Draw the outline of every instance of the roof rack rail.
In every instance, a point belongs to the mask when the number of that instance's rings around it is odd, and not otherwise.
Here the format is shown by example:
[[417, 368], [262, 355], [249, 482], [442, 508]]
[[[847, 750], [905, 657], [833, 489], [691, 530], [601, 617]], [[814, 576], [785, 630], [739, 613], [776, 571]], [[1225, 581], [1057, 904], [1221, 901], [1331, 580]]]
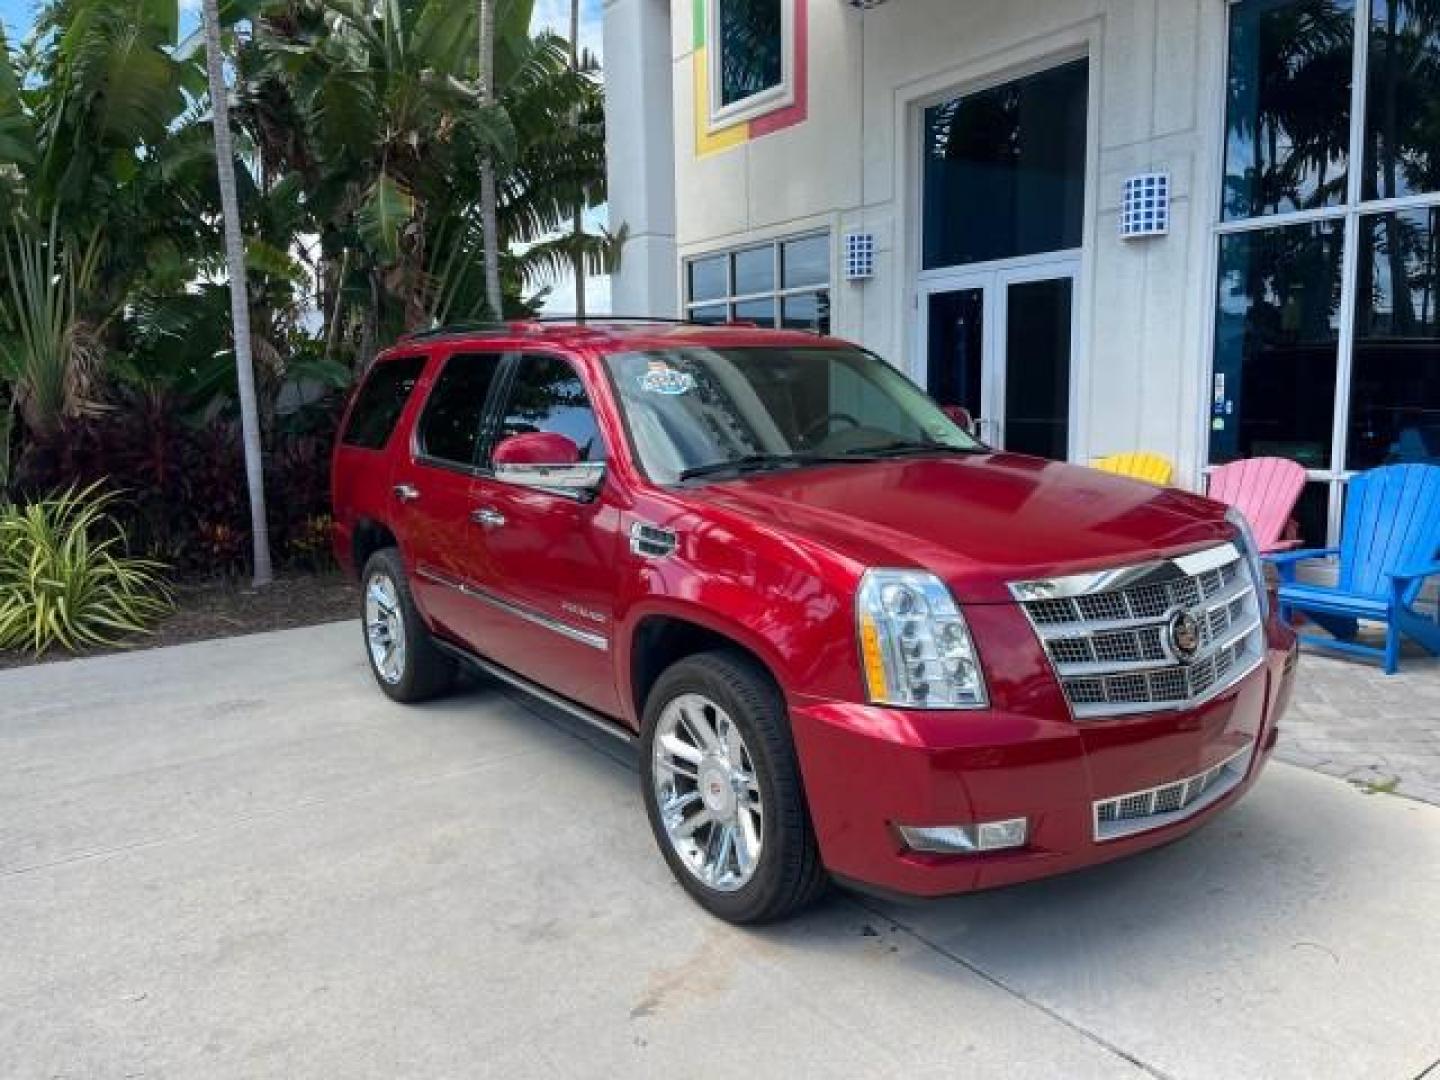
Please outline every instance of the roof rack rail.
[[567, 315], [540, 316], [528, 321], [544, 324], [557, 323], [575, 323], [582, 326], [591, 323], [647, 323], [673, 325], [700, 325], [694, 319], [652, 316], [612, 315], [595, 314], [582, 317]]
[[756, 329], [760, 324], [746, 320], [731, 320], [723, 322], [707, 322], [689, 318], [650, 316], [596, 315], [581, 318], [571, 315], [535, 316], [504, 321], [459, 321], [428, 329], [409, 332], [401, 336], [400, 341], [411, 342], [470, 333], [512, 333], [529, 326], [574, 324], [580, 326], [618, 324], [647, 324], [704, 327], [714, 329]]
[[502, 322], [474, 320], [476, 321], [459, 321], [424, 330], [411, 331], [401, 335], [400, 340], [410, 342], [443, 336], [466, 333], [493, 331], [494, 332], [504, 332], [513, 330], [517, 323], [512, 321]]

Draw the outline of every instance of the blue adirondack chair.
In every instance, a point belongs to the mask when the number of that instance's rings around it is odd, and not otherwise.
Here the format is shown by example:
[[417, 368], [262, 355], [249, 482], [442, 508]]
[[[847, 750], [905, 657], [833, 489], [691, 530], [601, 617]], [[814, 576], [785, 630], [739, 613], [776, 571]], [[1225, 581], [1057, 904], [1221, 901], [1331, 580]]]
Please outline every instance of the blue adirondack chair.
[[[1382, 660], [1387, 675], [1398, 671], [1401, 637], [1415, 640], [1433, 655], [1440, 655], [1440, 621], [1417, 612], [1413, 606], [1425, 580], [1440, 573], [1440, 467], [1420, 464], [1390, 465], [1353, 477], [1348, 486], [1340, 548], [1297, 551], [1266, 556], [1281, 576], [1278, 600], [1281, 616], [1287, 620], [1298, 610], [1335, 637], [1301, 636], [1308, 644]], [[1334, 588], [1298, 582], [1295, 569], [1302, 561], [1339, 555], [1339, 578]], [[1383, 649], [1359, 645], [1354, 640], [1361, 619], [1386, 625], [1386, 643]]]

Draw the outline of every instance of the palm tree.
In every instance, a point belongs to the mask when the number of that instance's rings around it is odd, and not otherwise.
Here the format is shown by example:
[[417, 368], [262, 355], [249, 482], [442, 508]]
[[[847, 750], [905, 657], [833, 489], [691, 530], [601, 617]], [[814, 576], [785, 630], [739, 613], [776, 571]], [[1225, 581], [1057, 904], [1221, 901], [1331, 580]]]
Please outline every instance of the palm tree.
[[[529, 0], [491, 0], [489, 104], [481, 104], [478, 1], [398, 0], [384, 4], [348, 6], [322, 0], [267, 0], [240, 52], [237, 121], [251, 136], [266, 174], [298, 177], [309, 222], [303, 232], [321, 238], [316, 268], [332, 351], [339, 356], [353, 348], [359, 367], [367, 363], [377, 342], [442, 321], [472, 320], [523, 311], [531, 305], [523, 297], [570, 273], [578, 247], [591, 274], [613, 265], [617, 243], [608, 235], [571, 236], [574, 211], [604, 200], [603, 96], [593, 61], [582, 54], [577, 70], [561, 37], [529, 34]], [[486, 228], [490, 200], [479, 164], [487, 160], [494, 187], [492, 228]], [[487, 258], [486, 233], [496, 238]]]
[[268, 534], [254, 370], [251, 348], [249, 299], [246, 278], [246, 259], [236, 184], [235, 159], [229, 118], [228, 91], [225, 81], [218, 0], [203, 0], [203, 18], [217, 170], [223, 214], [225, 251], [230, 287], [232, 320], [253, 546], [253, 584], [261, 588], [273, 581]]
[[[499, 319], [503, 317], [502, 295], [499, 266], [499, 238], [495, 165], [492, 152], [487, 147], [480, 159], [480, 193], [483, 242], [486, 303], [492, 318]], [[494, 99], [495, 25], [495, 0], [479, 0], [478, 97], [482, 108], [491, 106]]]
[[[573, 259], [573, 271], [575, 294], [575, 311], [576, 319], [583, 322], [587, 316], [585, 269], [585, 260], [581, 242], [584, 234], [583, 219], [584, 203], [577, 201], [572, 220], [572, 236], [576, 243]], [[571, 0], [570, 17], [570, 56], [572, 70], [579, 71], [579, 30], [580, 0]], [[578, 127], [580, 115], [578, 107], [574, 115], [573, 123]]]

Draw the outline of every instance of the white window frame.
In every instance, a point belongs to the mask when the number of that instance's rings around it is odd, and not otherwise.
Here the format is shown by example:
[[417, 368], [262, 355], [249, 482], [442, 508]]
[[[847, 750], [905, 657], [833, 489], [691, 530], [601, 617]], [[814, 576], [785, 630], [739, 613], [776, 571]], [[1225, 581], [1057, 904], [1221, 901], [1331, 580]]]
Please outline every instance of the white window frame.
[[713, 132], [791, 105], [795, 102], [795, 52], [794, 0], [779, 0], [781, 11], [781, 78], [778, 84], [727, 105], [722, 103], [721, 76], [723, 65], [723, 45], [720, 34], [720, 5], [727, 0], [705, 0], [706, 7], [708, 54], [708, 106], [709, 130]]
[[[780, 328], [783, 318], [783, 302], [786, 298], [826, 293], [831, 303], [830, 323], [834, 325], [834, 268], [835, 252], [829, 229], [813, 229], [759, 241], [742, 243], [694, 254], [682, 260], [681, 288], [682, 306], [686, 318], [690, 318], [695, 310], [724, 307], [729, 320], [735, 319], [735, 305], [753, 301], [774, 300], [775, 318], [771, 328]], [[788, 243], [823, 237], [827, 242], [826, 278], [823, 282], [790, 287], [783, 286], [783, 248]], [[773, 288], [764, 291], [741, 294], [735, 292], [734, 257], [740, 253], [771, 248], [773, 264]], [[705, 300], [693, 300], [690, 293], [690, 268], [692, 264], [709, 260], [723, 256], [725, 268], [725, 288], [723, 296]]]
[[1344, 201], [1336, 206], [1230, 220], [1224, 218], [1223, 190], [1227, 166], [1228, 92], [1231, 58], [1229, 51], [1231, 20], [1240, 0], [1226, 0], [1222, 50], [1221, 101], [1218, 116], [1219, 163], [1214, 185], [1215, 195], [1208, 282], [1208, 368], [1201, 404], [1203, 473], [1207, 476], [1220, 466], [1211, 461], [1211, 406], [1215, 374], [1215, 322], [1219, 293], [1219, 247], [1224, 236], [1329, 221], [1344, 221], [1339, 322], [1330, 467], [1307, 470], [1307, 481], [1328, 484], [1327, 529], [1324, 546], [1335, 546], [1341, 534], [1343, 515], [1343, 489], [1356, 471], [1347, 468], [1351, 387], [1354, 367], [1355, 321], [1362, 219], [1388, 213], [1440, 207], [1440, 192], [1364, 201], [1366, 108], [1368, 101], [1372, 0], [1355, 0], [1355, 18], [1347, 189]]

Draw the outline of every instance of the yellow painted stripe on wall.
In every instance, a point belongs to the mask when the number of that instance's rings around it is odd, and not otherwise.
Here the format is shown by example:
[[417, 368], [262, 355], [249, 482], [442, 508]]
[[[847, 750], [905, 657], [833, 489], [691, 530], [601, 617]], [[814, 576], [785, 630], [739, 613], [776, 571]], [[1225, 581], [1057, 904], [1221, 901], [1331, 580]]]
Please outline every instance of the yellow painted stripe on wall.
[[694, 50], [692, 66], [694, 77], [694, 109], [695, 151], [698, 158], [737, 146], [749, 141], [749, 123], [743, 121], [712, 132], [709, 129], [709, 92], [707, 59], [707, 48], [701, 47]]

